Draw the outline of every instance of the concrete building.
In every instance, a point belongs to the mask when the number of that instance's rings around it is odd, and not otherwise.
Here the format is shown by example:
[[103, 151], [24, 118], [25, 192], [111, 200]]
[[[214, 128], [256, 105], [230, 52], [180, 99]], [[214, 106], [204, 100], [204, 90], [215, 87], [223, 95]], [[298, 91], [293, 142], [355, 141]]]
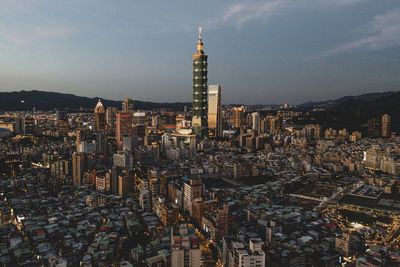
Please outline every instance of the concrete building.
[[259, 238], [250, 238], [248, 247], [242, 242], [235, 241], [231, 243], [229, 254], [229, 261], [226, 266], [233, 267], [265, 267], [265, 254], [262, 249], [263, 241]]
[[117, 113], [116, 116], [116, 140], [118, 148], [122, 148], [123, 144], [123, 137], [130, 136], [132, 136], [132, 114], [130, 113]]
[[203, 186], [202, 182], [200, 178], [192, 178], [188, 181], [185, 181], [184, 186], [184, 209], [189, 212], [189, 213], [192, 217], [193, 211], [193, 202], [194, 200], [202, 197], [203, 195]]
[[382, 117], [382, 137], [389, 137], [391, 132], [391, 116], [387, 114], [384, 114]]
[[86, 155], [83, 153], [74, 153], [72, 157], [72, 172], [73, 182], [75, 185], [79, 185], [81, 184], [83, 180], [83, 176], [84, 172], [86, 169]]
[[195, 234], [195, 229], [192, 225], [182, 224], [171, 229], [171, 266], [178, 267], [201, 267], [201, 252], [199, 242]]

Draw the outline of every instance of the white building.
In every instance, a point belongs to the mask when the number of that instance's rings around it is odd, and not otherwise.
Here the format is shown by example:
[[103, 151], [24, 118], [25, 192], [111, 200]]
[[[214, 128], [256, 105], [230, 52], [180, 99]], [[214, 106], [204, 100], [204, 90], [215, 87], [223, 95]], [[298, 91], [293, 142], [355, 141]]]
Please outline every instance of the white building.
[[171, 229], [171, 266], [178, 267], [201, 267], [201, 251], [198, 240], [195, 234], [195, 229], [192, 225], [182, 224], [178, 226]]
[[225, 264], [230, 267], [265, 267], [265, 254], [262, 249], [263, 241], [259, 238], [251, 238], [249, 241], [249, 245], [247, 248], [244, 243], [235, 241], [231, 243], [229, 254], [229, 262]]

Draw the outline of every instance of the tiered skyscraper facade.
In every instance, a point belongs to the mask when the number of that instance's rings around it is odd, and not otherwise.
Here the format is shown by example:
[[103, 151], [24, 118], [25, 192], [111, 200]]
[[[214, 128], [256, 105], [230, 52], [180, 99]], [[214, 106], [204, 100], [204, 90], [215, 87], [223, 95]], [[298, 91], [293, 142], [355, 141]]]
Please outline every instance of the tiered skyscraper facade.
[[207, 116], [208, 108], [207, 101], [208, 77], [207, 62], [208, 56], [204, 52], [203, 48], [203, 44], [201, 32], [201, 28], [199, 28], [199, 35], [197, 43], [196, 52], [192, 55], [193, 63], [193, 103], [192, 126], [193, 130], [196, 134], [200, 134], [207, 129]]

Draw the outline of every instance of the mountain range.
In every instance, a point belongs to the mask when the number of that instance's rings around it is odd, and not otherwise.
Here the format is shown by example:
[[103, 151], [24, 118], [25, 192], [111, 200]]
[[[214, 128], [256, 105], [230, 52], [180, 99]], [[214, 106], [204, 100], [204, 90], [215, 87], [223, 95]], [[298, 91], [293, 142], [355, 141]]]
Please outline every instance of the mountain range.
[[373, 101], [384, 97], [388, 97], [396, 93], [395, 91], [386, 91], [388, 92], [368, 93], [364, 94], [355, 96], [346, 96], [336, 99], [332, 100], [328, 100], [316, 102], [306, 102], [297, 106], [299, 108], [311, 109], [314, 108], [331, 108], [351, 100], [364, 101], [364, 102]]
[[380, 118], [384, 114], [389, 114], [391, 117], [391, 127], [392, 131], [400, 132], [400, 92], [385, 92], [383, 93], [376, 93], [368, 94], [352, 97], [346, 97], [313, 106], [308, 106], [308, 110], [312, 107], [324, 107], [324, 111], [310, 111], [310, 118], [309, 122], [316, 122], [325, 128], [331, 127], [337, 129], [345, 128], [351, 131], [358, 130], [365, 130], [367, 121], [373, 118]]
[[[31, 110], [35, 108], [38, 110], [51, 110], [55, 109], [64, 110], [64, 109], [72, 111], [77, 110], [93, 110], [97, 103], [99, 98], [92, 98], [63, 93], [42, 91], [33, 90], [31, 91], [0, 92], [0, 110], [17, 110], [22, 111]], [[183, 110], [185, 106], [191, 107], [191, 103], [178, 102], [174, 103], [158, 103], [135, 100], [134, 105], [136, 109], [143, 110], [160, 109]], [[121, 108], [122, 101], [117, 101], [100, 98], [102, 102], [105, 107], [114, 107]]]
[[[367, 121], [374, 117], [378, 118], [382, 115], [386, 113], [392, 116], [392, 129], [395, 131], [400, 131], [400, 92], [389, 91], [380, 93], [371, 93], [355, 96], [346, 96], [338, 99], [318, 102], [310, 102], [299, 105], [295, 108], [308, 112], [310, 114], [308, 119], [302, 121], [301, 123], [318, 123], [325, 128], [332, 127], [337, 129], [342, 128], [346, 128], [351, 131], [363, 129]], [[74, 111], [83, 110], [93, 110], [99, 98], [91, 98], [62, 93], [32, 90], [33, 91], [4, 92], [0, 92], [0, 111], [27, 110], [31, 110], [35, 107], [38, 110], [55, 110], [53, 109]], [[176, 111], [183, 110], [185, 106], [191, 108], [191, 102], [163, 103], [158, 103], [135, 100], [135, 109], [141, 110], [164, 109], [172, 110]], [[123, 101], [117, 101], [102, 99], [101, 100], [105, 107], [121, 107]]]

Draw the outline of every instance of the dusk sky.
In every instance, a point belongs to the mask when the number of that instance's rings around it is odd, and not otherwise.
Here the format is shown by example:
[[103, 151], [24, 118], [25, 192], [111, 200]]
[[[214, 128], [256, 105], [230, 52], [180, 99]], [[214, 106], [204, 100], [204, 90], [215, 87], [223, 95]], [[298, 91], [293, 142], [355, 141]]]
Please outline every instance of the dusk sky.
[[0, 0], [0, 91], [43, 90], [120, 100], [126, 97], [155, 102], [192, 101], [192, 56], [197, 38], [197, 27], [202, 26], [205, 51], [209, 57], [209, 84], [222, 84], [224, 103], [264, 104], [273, 103], [299, 103], [311, 100], [324, 100], [349, 95], [392, 90], [400, 90], [400, 0], [306, 0], [224, 1], [212, 0], [196, 1], [170, 0], [154, 1], [50, 0]]

